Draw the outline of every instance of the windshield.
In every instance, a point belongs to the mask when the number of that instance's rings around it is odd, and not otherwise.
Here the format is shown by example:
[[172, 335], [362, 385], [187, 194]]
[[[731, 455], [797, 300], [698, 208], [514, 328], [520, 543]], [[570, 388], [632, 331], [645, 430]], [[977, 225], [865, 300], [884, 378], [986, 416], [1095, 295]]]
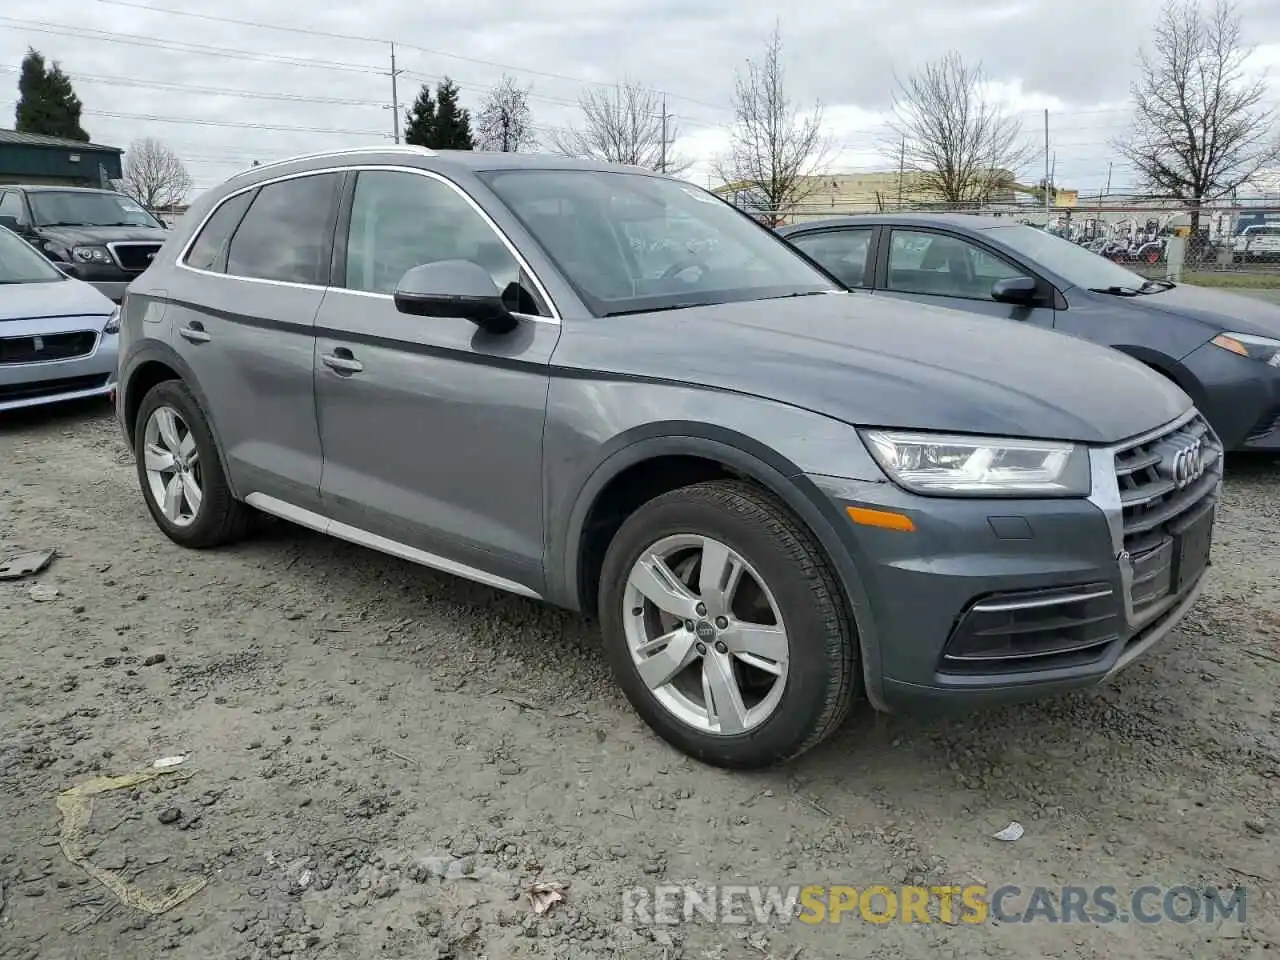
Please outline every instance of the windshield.
[[993, 240], [1000, 242], [1040, 267], [1057, 274], [1072, 285], [1091, 290], [1108, 290], [1112, 288], [1141, 289], [1148, 279], [1084, 247], [1034, 228], [1022, 225], [994, 227], [986, 231]]
[[32, 191], [28, 196], [36, 224], [40, 226], [126, 226], [161, 227], [160, 223], [135, 201], [123, 195], [108, 192]]
[[488, 172], [480, 175], [528, 229], [596, 316], [611, 316], [655, 310], [839, 291], [838, 287], [773, 234], [710, 193], [691, 185], [644, 174], [581, 170], [516, 170]]
[[49, 260], [26, 241], [6, 229], [0, 228], [0, 285], [35, 283], [65, 280], [65, 276], [49, 262]]

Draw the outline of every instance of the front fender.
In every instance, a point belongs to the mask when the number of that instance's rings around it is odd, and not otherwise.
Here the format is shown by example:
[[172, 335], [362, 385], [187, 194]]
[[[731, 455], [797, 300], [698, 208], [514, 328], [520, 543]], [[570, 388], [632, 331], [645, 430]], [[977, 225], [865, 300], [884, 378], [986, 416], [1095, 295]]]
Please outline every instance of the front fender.
[[[834, 502], [805, 475], [818, 474], [887, 483], [851, 427], [838, 421], [772, 401], [738, 395], [713, 394], [694, 388], [660, 388], [656, 398], [653, 385], [596, 383], [589, 403], [581, 394], [570, 404], [554, 385], [546, 436], [547, 545], [546, 564], [547, 599], [574, 610], [584, 608], [579, 589], [580, 545], [591, 508], [604, 489], [624, 471], [644, 461], [667, 456], [692, 456], [712, 461], [761, 485], [782, 500], [814, 535], [831, 562], [847, 598], [857, 630], [868, 698], [881, 708], [879, 641], [875, 631], [870, 598], [856, 567], [849, 540], [853, 535]], [[655, 400], [682, 416], [632, 423], [600, 442], [600, 428], [654, 413]]]

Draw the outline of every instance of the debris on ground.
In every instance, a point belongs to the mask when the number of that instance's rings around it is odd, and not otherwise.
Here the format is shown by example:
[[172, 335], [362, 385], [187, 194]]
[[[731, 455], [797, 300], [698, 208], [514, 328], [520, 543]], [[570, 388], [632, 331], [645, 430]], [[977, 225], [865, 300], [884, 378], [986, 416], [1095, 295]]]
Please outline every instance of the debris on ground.
[[1006, 827], [993, 834], [993, 838], [1001, 841], [1010, 842], [1016, 841], [1024, 835], [1024, 827], [1016, 821], [1011, 821]]
[[566, 888], [564, 884], [553, 881], [540, 881], [530, 885], [526, 891], [535, 914], [540, 915], [547, 914], [555, 904], [565, 900], [563, 892]]
[[52, 562], [56, 555], [56, 550], [44, 550], [19, 554], [0, 561], [0, 581], [16, 580], [33, 575], [42, 571]]

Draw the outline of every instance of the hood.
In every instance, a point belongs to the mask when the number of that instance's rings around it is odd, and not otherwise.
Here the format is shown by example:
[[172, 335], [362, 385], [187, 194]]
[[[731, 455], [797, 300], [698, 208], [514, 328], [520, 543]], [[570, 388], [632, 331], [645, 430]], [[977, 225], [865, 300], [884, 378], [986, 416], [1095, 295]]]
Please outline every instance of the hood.
[[65, 279], [51, 282], [0, 285], [0, 325], [7, 321], [66, 316], [108, 316], [115, 308], [115, 304], [89, 284], [73, 279]]
[[169, 231], [163, 229], [134, 226], [125, 227], [93, 226], [37, 227], [40, 238], [61, 243], [66, 246], [85, 245], [98, 245], [118, 241], [152, 241], [163, 244], [169, 235]]
[[1160, 426], [1187, 411], [1192, 402], [1179, 388], [1138, 362], [1114, 350], [1032, 326], [863, 293], [842, 293], [736, 303], [605, 319], [568, 328], [555, 355], [555, 364], [687, 382], [779, 400], [856, 425], [1064, 440], [1107, 445]]
[[1187, 284], [1181, 284], [1160, 293], [1128, 298], [1117, 298], [1128, 307], [1156, 313], [1171, 314], [1202, 322], [1210, 329], [1206, 332], [1205, 341], [1223, 331], [1253, 334], [1280, 339], [1280, 306], [1255, 298]]

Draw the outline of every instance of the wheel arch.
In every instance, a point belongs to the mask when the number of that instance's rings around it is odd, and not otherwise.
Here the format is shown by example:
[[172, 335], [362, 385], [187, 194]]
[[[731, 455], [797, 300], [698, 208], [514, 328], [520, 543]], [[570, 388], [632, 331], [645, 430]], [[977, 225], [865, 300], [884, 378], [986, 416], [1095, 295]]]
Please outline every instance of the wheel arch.
[[[172, 347], [159, 341], [149, 341], [129, 353], [121, 368], [118, 407], [121, 424], [131, 448], [134, 447], [137, 413], [144, 397], [156, 384], [169, 380], [180, 380], [191, 390], [202, 410], [222, 462], [227, 463], [225, 452], [216, 424], [210, 414], [207, 399], [192, 369]], [[228, 485], [236, 496], [232, 478], [228, 472], [226, 479]]]
[[875, 707], [886, 710], [880, 691], [880, 658], [865, 585], [837, 531], [838, 513], [828, 499], [797, 466], [775, 450], [737, 432], [702, 424], [681, 423], [652, 426], [618, 439], [581, 488], [564, 529], [558, 558], [553, 552], [548, 584], [565, 605], [593, 617], [597, 612], [597, 591], [605, 552], [625, 517], [639, 505], [669, 490], [715, 477], [735, 477], [754, 483], [780, 500], [814, 537], [834, 572], [857, 635], [866, 692]]

